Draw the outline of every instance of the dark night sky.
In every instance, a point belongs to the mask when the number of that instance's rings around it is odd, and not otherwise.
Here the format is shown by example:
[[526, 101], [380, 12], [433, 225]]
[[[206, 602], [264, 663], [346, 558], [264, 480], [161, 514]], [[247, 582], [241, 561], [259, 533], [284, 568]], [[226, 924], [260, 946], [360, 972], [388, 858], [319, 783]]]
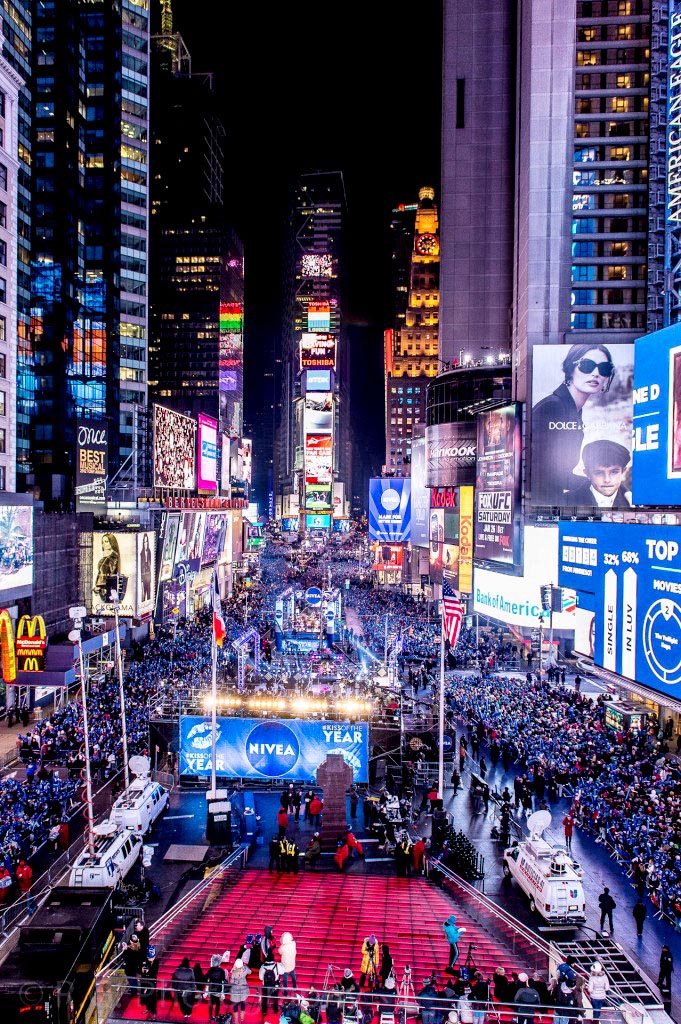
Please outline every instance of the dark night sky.
[[404, 18], [391, 3], [351, 0], [261, 4], [251, 2], [199, 5], [188, 0], [172, 0], [175, 24], [191, 51], [193, 71], [213, 71], [227, 133], [228, 198], [237, 197], [230, 214], [245, 246], [246, 284], [246, 421], [261, 404], [260, 376], [264, 365], [271, 366], [280, 324], [281, 230], [286, 198], [297, 172], [315, 169], [342, 170], [348, 199], [348, 268], [344, 311], [353, 353], [353, 423], [359, 422], [376, 471], [383, 461], [382, 330], [390, 324], [390, 253], [388, 228], [391, 208], [399, 202], [415, 202], [419, 186], [432, 183], [439, 192], [441, 57], [441, 0], [423, 0]]

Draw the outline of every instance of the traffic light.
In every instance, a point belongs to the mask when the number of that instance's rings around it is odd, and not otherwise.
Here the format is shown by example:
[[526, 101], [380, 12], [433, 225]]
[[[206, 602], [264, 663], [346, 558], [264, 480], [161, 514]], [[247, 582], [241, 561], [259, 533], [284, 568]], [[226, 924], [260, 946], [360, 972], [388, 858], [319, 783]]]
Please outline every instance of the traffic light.
[[551, 611], [552, 599], [552, 585], [543, 585], [540, 587], [541, 601], [541, 606], [543, 611], [547, 612]]

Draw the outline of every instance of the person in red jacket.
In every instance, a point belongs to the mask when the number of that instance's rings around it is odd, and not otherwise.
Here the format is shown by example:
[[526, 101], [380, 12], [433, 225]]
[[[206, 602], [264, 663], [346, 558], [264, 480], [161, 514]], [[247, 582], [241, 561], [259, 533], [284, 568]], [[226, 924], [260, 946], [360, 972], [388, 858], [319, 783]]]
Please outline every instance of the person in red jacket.
[[315, 794], [310, 802], [309, 809], [310, 818], [312, 827], [316, 829], [320, 828], [321, 821], [320, 817], [323, 809], [323, 803], [319, 796]]
[[284, 839], [288, 825], [288, 815], [285, 808], [281, 807], [278, 812], [277, 817], [277, 821], [279, 832], [279, 840]]
[[26, 894], [30, 891], [33, 873], [30, 865], [26, 864], [24, 860], [21, 860], [16, 870], [16, 878], [21, 893]]
[[338, 840], [336, 853], [334, 855], [334, 859], [339, 871], [342, 871], [349, 856], [349, 849], [348, 844], [341, 839]]
[[0, 867], [0, 905], [3, 905], [7, 902], [12, 884], [12, 878], [4, 863]]
[[352, 831], [351, 827], [348, 823], [346, 826], [346, 841], [349, 851], [356, 850], [360, 857], [364, 856], [362, 844], [357, 840]]
[[425, 860], [426, 842], [426, 837], [423, 837], [414, 844], [412, 851], [414, 870], [416, 873], [422, 872]]

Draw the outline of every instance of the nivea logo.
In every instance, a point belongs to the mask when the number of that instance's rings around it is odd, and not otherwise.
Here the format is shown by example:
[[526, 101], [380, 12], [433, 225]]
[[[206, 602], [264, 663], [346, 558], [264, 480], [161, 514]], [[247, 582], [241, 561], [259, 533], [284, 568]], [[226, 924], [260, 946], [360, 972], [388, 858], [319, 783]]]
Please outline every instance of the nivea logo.
[[299, 758], [300, 750], [298, 740], [290, 728], [279, 722], [266, 722], [256, 726], [246, 739], [246, 755], [251, 766], [261, 775], [269, 777], [279, 777], [284, 775], [295, 766]]
[[388, 488], [382, 492], [380, 499], [382, 507], [387, 511], [393, 511], [399, 507], [400, 503], [400, 494], [395, 488]]

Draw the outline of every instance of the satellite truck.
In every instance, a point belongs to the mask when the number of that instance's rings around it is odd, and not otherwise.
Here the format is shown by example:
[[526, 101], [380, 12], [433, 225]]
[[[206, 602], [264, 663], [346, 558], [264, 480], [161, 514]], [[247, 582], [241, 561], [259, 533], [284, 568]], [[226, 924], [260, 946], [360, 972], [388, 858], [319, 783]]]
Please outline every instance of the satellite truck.
[[88, 888], [55, 887], [46, 901], [20, 929], [14, 946], [0, 965], [0, 1020], [6, 1022], [24, 1022], [28, 1024], [82, 1024], [91, 1016], [95, 994], [95, 977], [114, 949], [114, 915], [112, 907], [113, 891], [107, 888]]
[[503, 851], [503, 872], [506, 877], [512, 877], [529, 898], [530, 909], [551, 924], [577, 925], [585, 922], [585, 896], [582, 882], [583, 872], [563, 847], [551, 845], [543, 837], [544, 832], [551, 822], [551, 813], [541, 809], [532, 814], [526, 822], [531, 836], [526, 840], [517, 842]]

